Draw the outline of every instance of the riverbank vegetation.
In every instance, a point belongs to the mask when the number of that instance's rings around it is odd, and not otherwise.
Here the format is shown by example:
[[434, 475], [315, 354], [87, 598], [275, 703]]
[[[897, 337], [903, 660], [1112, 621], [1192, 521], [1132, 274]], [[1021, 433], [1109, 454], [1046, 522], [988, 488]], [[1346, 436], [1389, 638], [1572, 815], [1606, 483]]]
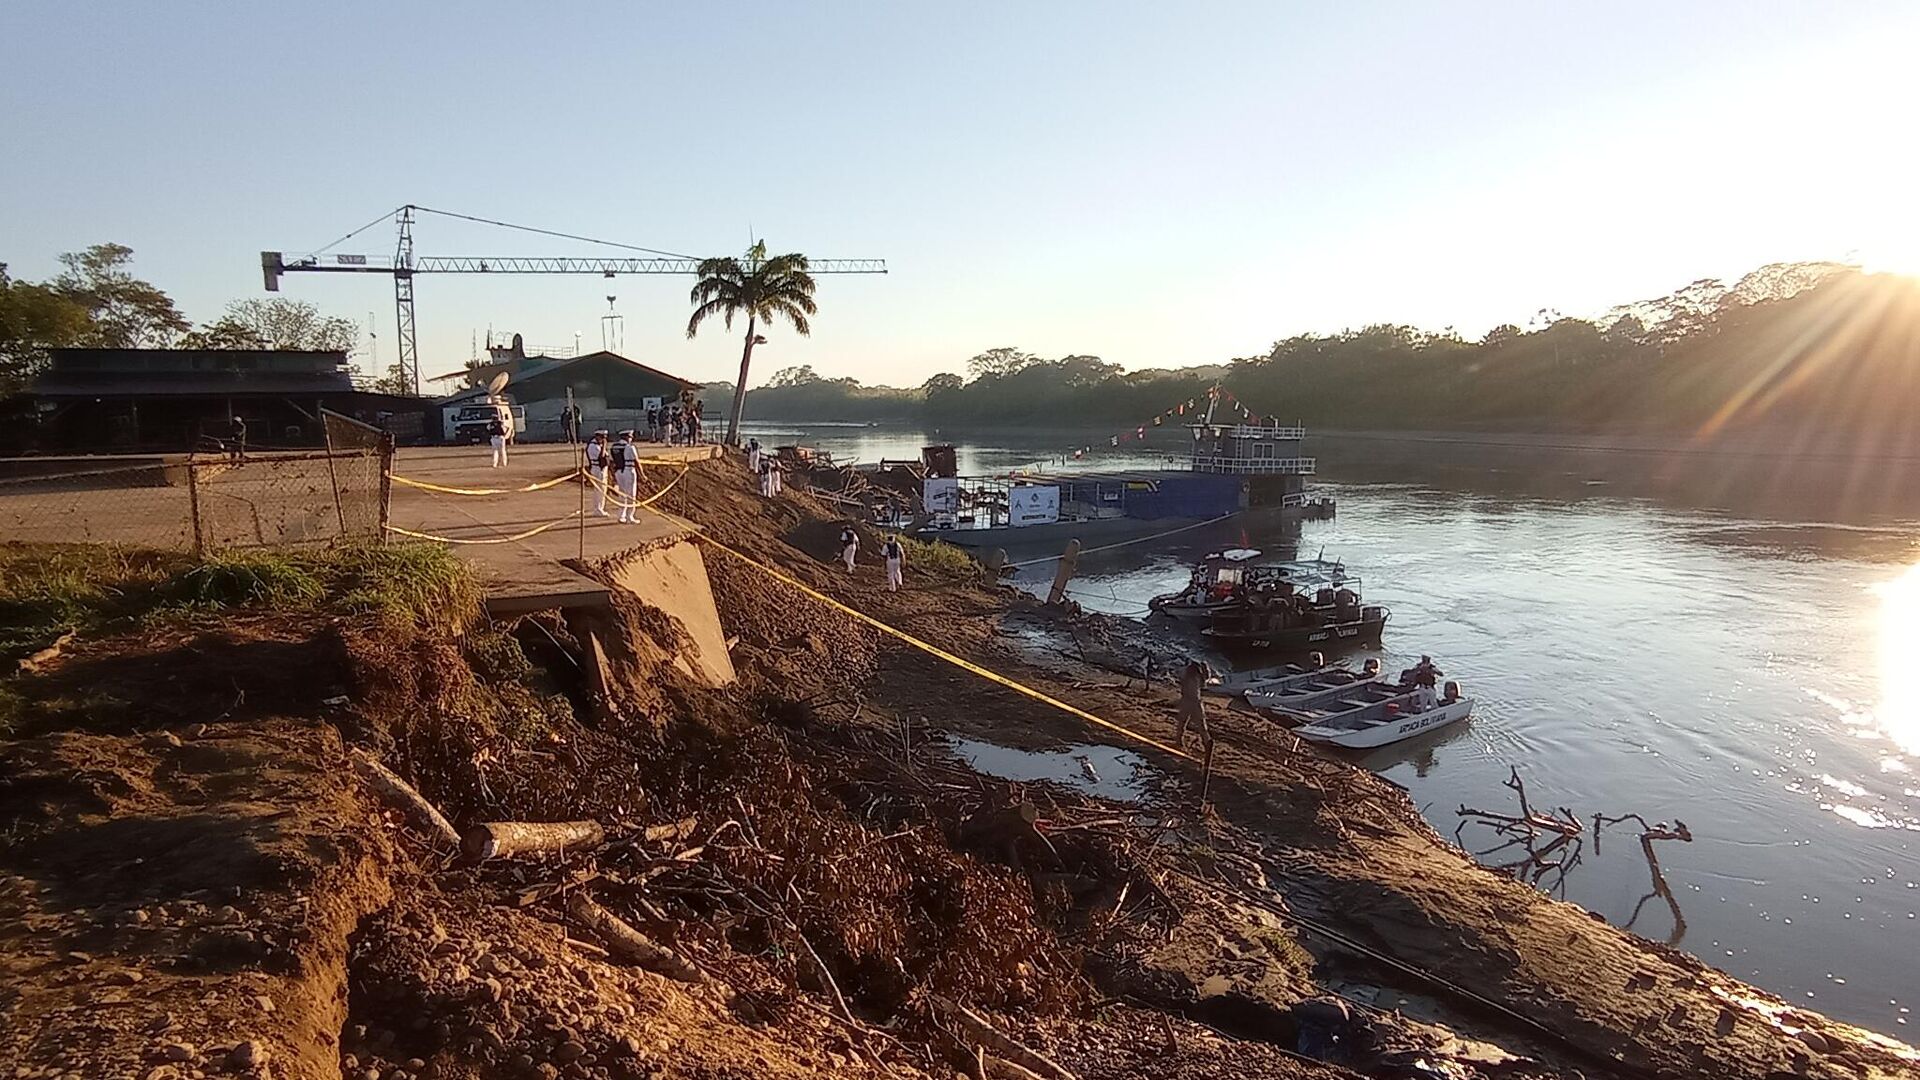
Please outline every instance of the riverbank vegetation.
[[[809, 368], [786, 368], [767, 386], [750, 391], [749, 416], [766, 420], [907, 421], [935, 427], [1074, 422], [1131, 429], [1176, 403], [1198, 398], [1217, 383], [1257, 413], [1324, 427], [1697, 433], [1774, 425], [1891, 434], [1906, 430], [1905, 406], [1920, 389], [1920, 280], [1833, 263], [1789, 263], [1764, 266], [1731, 283], [1704, 279], [1652, 300], [1623, 304], [1593, 320], [1540, 311], [1525, 323], [1503, 324], [1476, 338], [1385, 322], [1329, 334], [1303, 334], [1276, 341], [1266, 353], [1205, 366], [1128, 372], [1093, 355], [1045, 359], [1014, 348], [991, 348], [966, 361], [963, 373], [940, 373], [914, 388], [864, 386], [854, 379], [825, 379]], [[731, 387], [711, 387], [708, 397], [731, 397]]]

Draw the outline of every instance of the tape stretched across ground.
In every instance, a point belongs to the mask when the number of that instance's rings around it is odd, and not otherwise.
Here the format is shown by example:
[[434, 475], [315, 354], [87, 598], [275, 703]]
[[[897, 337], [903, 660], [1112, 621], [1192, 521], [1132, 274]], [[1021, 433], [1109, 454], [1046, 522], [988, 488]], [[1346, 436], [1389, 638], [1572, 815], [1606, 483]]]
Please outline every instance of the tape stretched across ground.
[[[389, 524], [385, 528], [390, 532], [412, 538], [452, 544], [471, 545], [507, 543], [525, 539], [573, 521], [582, 516], [578, 511], [564, 517], [511, 536], [491, 538], [455, 538], [410, 530]], [[681, 472], [658, 491], [632, 504], [635, 508], [649, 506], [670, 491], [689, 471], [689, 467], [683, 466]]]
[[1161, 751], [1194, 761], [1192, 754], [1090, 713], [949, 652], [883, 622], [810, 587], [790, 576], [755, 560], [712, 538], [698, 524], [675, 518], [694, 530], [701, 540], [750, 566], [859, 621], [942, 660], [1095, 725]]
[[[396, 473], [389, 475], [394, 482], [419, 489], [446, 494], [468, 496], [485, 496], [533, 492], [553, 487], [583, 475], [582, 470], [577, 469], [551, 479], [514, 488], [463, 488], [440, 485], [407, 477]], [[653, 462], [642, 459], [635, 463], [642, 468], [653, 467], [684, 466], [684, 462], [674, 461]]]

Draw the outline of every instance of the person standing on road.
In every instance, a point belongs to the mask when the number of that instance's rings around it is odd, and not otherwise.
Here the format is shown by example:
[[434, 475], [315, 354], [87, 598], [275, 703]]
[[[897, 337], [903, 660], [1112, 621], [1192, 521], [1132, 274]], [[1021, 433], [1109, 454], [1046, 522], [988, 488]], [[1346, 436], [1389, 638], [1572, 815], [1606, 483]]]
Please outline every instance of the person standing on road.
[[858, 534], [851, 524], [842, 528], [839, 539], [841, 558], [849, 574], [854, 571], [859, 544]]
[[589, 478], [594, 490], [596, 515], [603, 517], [609, 516], [605, 508], [606, 494], [609, 481], [607, 467], [609, 462], [608, 431], [598, 429], [584, 448]]
[[882, 548], [882, 554], [885, 562], [889, 592], [897, 592], [903, 581], [904, 547], [897, 536], [889, 535]]
[[1190, 724], [1197, 727], [1203, 746], [1212, 739], [1205, 714], [1202, 689], [1213, 674], [1208, 664], [1196, 659], [1190, 659], [1179, 676], [1180, 698], [1174, 744], [1183, 750], [1186, 733]]
[[244, 419], [236, 414], [230, 418], [230, 428], [229, 459], [231, 463], [238, 464], [244, 461], [247, 430]]
[[618, 519], [621, 524], [638, 522], [637, 490], [638, 460], [637, 450], [634, 444], [634, 431], [628, 430], [621, 433], [621, 441], [611, 448], [611, 465], [619, 495], [617, 499], [620, 511]]
[[489, 424], [488, 430], [492, 453], [491, 467], [495, 468], [504, 467], [507, 461], [506, 448], [506, 429], [504, 424], [497, 413]]

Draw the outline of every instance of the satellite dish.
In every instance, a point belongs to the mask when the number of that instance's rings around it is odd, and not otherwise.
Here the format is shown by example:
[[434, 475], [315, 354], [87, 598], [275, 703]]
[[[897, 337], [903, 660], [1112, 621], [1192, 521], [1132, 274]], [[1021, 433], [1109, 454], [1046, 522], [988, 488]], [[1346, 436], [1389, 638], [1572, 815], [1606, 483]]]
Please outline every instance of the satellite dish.
[[505, 371], [493, 377], [488, 384], [488, 391], [490, 396], [498, 396], [507, 384], [510, 376]]

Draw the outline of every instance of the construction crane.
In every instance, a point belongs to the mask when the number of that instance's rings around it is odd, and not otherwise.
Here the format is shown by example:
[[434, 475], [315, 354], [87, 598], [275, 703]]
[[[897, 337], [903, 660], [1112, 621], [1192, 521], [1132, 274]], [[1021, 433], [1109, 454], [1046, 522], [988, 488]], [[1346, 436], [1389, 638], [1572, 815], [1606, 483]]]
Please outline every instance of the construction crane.
[[[503, 222], [409, 204], [379, 217], [322, 248], [300, 256], [281, 251], [261, 251], [265, 291], [279, 292], [281, 275], [292, 272], [365, 273], [390, 275], [394, 280], [398, 357], [402, 376], [418, 395], [420, 388], [413, 279], [416, 274], [597, 274], [608, 279], [624, 274], [697, 274], [702, 258]], [[429, 214], [646, 253], [637, 257], [452, 256], [416, 256], [412, 229], [419, 214]], [[398, 235], [394, 256], [327, 253], [333, 248], [391, 217], [397, 223]], [[858, 259], [809, 259], [809, 274], [886, 274], [885, 259]]]

